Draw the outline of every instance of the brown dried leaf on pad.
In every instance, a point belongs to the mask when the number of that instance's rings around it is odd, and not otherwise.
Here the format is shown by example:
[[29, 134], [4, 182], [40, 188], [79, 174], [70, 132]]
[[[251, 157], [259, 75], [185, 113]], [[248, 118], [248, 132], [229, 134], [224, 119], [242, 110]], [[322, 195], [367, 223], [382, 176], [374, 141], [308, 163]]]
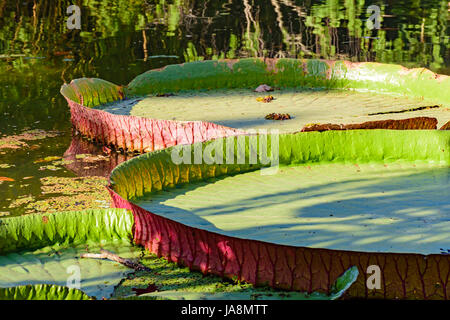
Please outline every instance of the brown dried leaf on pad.
[[265, 116], [266, 121], [267, 120], [286, 120], [291, 119], [291, 116], [288, 114], [272, 113]]
[[380, 129], [403, 130], [437, 129], [437, 124], [438, 122], [436, 118], [424, 117], [415, 117], [417, 118], [412, 118], [397, 120], [388, 120], [370, 121], [362, 123], [356, 124], [333, 124], [329, 123], [325, 124], [315, 124], [307, 125], [302, 128], [301, 132], [317, 131], [321, 132], [331, 130], [344, 130], [367, 129]]

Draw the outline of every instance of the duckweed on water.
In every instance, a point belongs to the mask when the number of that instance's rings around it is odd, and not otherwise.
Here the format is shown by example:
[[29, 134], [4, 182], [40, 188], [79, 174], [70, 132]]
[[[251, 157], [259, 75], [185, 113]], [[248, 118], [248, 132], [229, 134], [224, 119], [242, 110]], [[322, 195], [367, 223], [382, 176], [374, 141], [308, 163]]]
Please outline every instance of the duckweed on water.
[[30, 147], [25, 141], [34, 141], [49, 138], [55, 137], [61, 134], [60, 132], [56, 131], [46, 131], [37, 129], [35, 130], [27, 130], [20, 133], [21, 134], [0, 137], [0, 149], [18, 149]]
[[73, 178], [63, 177], [47, 177], [39, 179], [42, 184], [41, 188], [43, 196], [51, 196], [48, 198], [31, 202], [26, 207], [26, 213], [50, 212], [54, 212], [66, 210], [82, 210], [92, 208], [106, 208], [110, 207], [110, 197], [105, 187], [108, 182], [106, 178], [102, 177], [77, 177]]

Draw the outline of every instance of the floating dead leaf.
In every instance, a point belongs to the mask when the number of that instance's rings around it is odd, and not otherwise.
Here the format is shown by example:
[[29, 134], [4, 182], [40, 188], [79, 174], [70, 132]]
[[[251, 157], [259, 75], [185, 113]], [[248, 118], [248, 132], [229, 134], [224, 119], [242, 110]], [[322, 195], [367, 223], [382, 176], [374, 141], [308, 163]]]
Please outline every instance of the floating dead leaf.
[[255, 99], [259, 102], [268, 103], [272, 101], [273, 99], [274, 101], [274, 97], [270, 95], [265, 97], [259, 97]]
[[10, 215], [10, 212], [0, 212], [0, 217], [5, 216], [6, 216]]
[[24, 180], [32, 179], [34, 176], [30, 176], [22, 178]]
[[273, 91], [273, 88], [265, 84], [263, 84], [259, 86], [253, 91], [258, 92], [266, 92]]
[[291, 119], [291, 116], [288, 114], [272, 113], [265, 116], [266, 121], [267, 120], [286, 120]]
[[9, 164], [0, 164], [0, 169], [7, 169], [13, 167], [15, 167], [15, 165]]

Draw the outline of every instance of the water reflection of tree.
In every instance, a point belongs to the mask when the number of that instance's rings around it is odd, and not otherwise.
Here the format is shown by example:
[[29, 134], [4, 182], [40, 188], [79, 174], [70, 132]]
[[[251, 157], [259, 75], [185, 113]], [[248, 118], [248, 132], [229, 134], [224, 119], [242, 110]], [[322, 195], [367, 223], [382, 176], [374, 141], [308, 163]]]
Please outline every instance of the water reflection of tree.
[[368, 30], [365, 25], [367, 0], [328, 0], [316, 1], [282, 0], [203, 1], [193, 0], [139, 0], [131, 2], [124, 0], [78, 1], [83, 7], [82, 31], [70, 31], [65, 28], [66, 8], [73, 2], [67, 0], [27, 1], [25, 5], [12, 1], [0, 0], [0, 51], [7, 54], [51, 55], [57, 52], [72, 51], [79, 73], [93, 73], [89, 66], [98, 62], [120, 64], [127, 64], [139, 58], [147, 60], [149, 56], [164, 54], [181, 56], [181, 60], [195, 60], [216, 58], [254, 56], [303, 57], [389, 62], [428, 66], [436, 71], [448, 65], [450, 45], [446, 28], [448, 19], [448, 0], [412, 0], [386, 1], [387, 6], [381, 3], [383, 29], [376, 31]]

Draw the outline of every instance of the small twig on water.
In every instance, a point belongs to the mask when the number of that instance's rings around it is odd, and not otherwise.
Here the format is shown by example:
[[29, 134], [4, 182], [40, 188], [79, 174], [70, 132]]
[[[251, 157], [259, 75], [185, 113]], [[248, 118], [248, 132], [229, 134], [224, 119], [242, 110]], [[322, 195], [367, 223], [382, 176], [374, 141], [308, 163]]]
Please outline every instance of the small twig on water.
[[106, 259], [111, 260], [120, 263], [125, 266], [136, 270], [137, 271], [151, 271], [150, 269], [139, 263], [132, 261], [133, 260], [123, 258], [109, 251], [102, 249], [101, 248], [100, 253], [101, 254], [90, 253], [86, 253], [81, 255], [81, 258], [85, 258]]

